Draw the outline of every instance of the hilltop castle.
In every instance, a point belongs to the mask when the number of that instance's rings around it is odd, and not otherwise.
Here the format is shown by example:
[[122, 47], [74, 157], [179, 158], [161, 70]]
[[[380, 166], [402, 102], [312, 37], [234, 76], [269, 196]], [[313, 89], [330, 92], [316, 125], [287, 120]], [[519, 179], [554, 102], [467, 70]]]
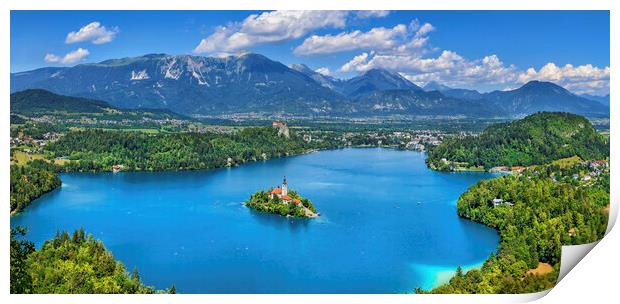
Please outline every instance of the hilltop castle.
[[290, 138], [290, 134], [289, 129], [286, 122], [280, 121], [273, 121], [272, 123], [272, 127], [278, 129], [278, 134], [279, 136], [283, 136], [286, 138]]

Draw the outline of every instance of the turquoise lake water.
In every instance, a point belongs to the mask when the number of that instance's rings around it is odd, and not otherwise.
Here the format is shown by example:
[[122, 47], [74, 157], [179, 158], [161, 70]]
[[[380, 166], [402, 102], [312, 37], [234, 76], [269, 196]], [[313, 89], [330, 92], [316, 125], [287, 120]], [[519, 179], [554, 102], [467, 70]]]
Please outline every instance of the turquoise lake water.
[[[20, 225], [29, 227], [28, 237], [39, 247], [43, 241], [54, 236], [57, 229], [71, 230], [82, 227], [104, 243], [129, 271], [137, 266], [145, 283], [163, 289], [175, 284], [179, 293], [410, 293], [417, 287], [430, 288], [447, 280], [458, 265], [468, 268], [479, 266], [497, 247], [499, 238], [495, 230], [457, 217], [455, 200], [470, 186], [480, 180], [495, 176], [488, 173], [441, 173], [426, 169], [423, 153], [376, 148], [323, 151], [305, 155], [253, 163], [234, 168], [199, 171], [145, 173], [61, 174], [62, 187], [41, 197], [21, 214], [11, 218], [11, 227]], [[252, 211], [240, 204], [253, 192], [279, 184], [285, 174], [290, 188], [312, 200], [322, 217], [315, 219], [292, 219]]]

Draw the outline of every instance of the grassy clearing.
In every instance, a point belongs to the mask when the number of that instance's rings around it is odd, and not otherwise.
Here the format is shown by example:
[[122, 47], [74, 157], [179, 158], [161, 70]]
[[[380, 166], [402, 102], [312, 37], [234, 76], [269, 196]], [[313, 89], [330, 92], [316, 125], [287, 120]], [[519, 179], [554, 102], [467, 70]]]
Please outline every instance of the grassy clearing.
[[527, 274], [540, 275], [544, 275], [552, 272], [553, 271], [553, 267], [550, 264], [546, 263], [539, 262], [537, 268], [532, 269], [528, 270]]
[[564, 168], [569, 167], [578, 163], [582, 162], [582, 160], [581, 158], [577, 156], [572, 156], [574, 157], [565, 158], [553, 161], [552, 163], [553, 165], [557, 165], [561, 168]]
[[[26, 165], [29, 161], [38, 160], [43, 160], [49, 162], [51, 161], [47, 159], [46, 158], [44, 154], [33, 154], [27, 153], [23, 151], [18, 150], [14, 150], [13, 153], [13, 157], [12, 155], [10, 164], [16, 164], [21, 166]], [[57, 159], [59, 160], [53, 160], [54, 163], [58, 165], [63, 165], [70, 160], [61, 159]]]
[[45, 160], [45, 158], [43, 154], [30, 154], [23, 151], [15, 150], [12, 157], [11, 164], [25, 165], [29, 161], [38, 159], [42, 159]]

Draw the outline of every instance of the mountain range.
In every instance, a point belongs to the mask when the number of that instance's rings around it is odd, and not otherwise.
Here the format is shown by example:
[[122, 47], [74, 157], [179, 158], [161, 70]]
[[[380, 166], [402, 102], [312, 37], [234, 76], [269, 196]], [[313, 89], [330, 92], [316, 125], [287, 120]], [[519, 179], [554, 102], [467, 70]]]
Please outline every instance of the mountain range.
[[414, 115], [458, 115], [472, 117], [518, 117], [540, 111], [562, 111], [591, 116], [609, 116], [608, 106], [584, 97], [578, 96], [553, 83], [532, 81], [515, 90], [481, 93], [474, 90], [456, 89], [435, 83], [428, 83], [423, 89], [397, 73], [381, 69], [372, 69], [358, 76], [345, 80], [321, 74], [302, 64], [288, 66], [259, 54], [248, 54], [220, 58], [185, 55], [152, 54], [136, 57], [106, 60], [98, 63], [82, 64], [71, 67], [50, 67], [11, 74], [11, 93], [27, 89], [44, 89], [59, 94], [103, 100], [118, 108], [161, 108], [184, 114], [213, 115], [217, 114], [259, 112], [268, 113], [286, 113], [319, 116]]

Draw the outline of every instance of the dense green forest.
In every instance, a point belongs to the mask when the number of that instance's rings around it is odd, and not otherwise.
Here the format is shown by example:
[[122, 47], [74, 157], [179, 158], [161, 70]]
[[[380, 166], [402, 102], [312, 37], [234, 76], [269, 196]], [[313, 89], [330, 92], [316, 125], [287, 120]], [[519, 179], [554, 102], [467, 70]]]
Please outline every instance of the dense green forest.
[[[431, 293], [522, 293], [540, 291], [553, 287], [557, 278], [561, 253], [561, 246], [587, 243], [599, 240], [603, 237], [607, 226], [608, 215], [603, 208], [609, 203], [609, 170], [598, 171], [597, 176], [587, 182], [581, 181], [579, 185], [575, 185], [575, 179], [568, 174], [587, 168], [582, 164], [576, 164], [570, 167], [564, 168], [554, 165], [533, 168], [518, 176], [505, 176], [479, 182], [460, 197], [457, 204], [458, 215], [484, 224], [499, 230], [501, 241], [497, 254], [490, 257], [479, 270], [472, 270], [465, 273], [461, 271], [446, 284], [432, 290]], [[553, 271], [538, 275], [527, 273], [529, 269], [536, 268], [539, 263], [546, 263], [553, 266]], [[511, 204], [492, 205], [493, 199], [500, 199]]]
[[312, 149], [326, 148], [329, 144], [307, 143], [292, 130], [289, 138], [279, 135], [277, 129], [270, 127], [254, 127], [242, 129], [232, 134], [195, 133], [153, 134], [138, 132], [122, 132], [88, 129], [81, 131], [72, 131], [46, 148], [55, 157], [68, 157], [70, 161], [63, 166], [66, 171], [110, 171], [114, 165], [122, 165], [124, 170], [142, 170], [147, 171], [204, 169], [231, 166], [247, 162], [303, 153]]
[[452, 162], [465, 163], [465, 167], [476, 166], [483, 166], [487, 169], [496, 166], [516, 166], [541, 165], [559, 159], [576, 155], [584, 159], [603, 159], [610, 155], [608, 143], [594, 128], [586, 118], [574, 114], [554, 112], [541, 112], [513, 122], [496, 124], [488, 127], [478, 136], [472, 136], [448, 138], [440, 145], [429, 151], [427, 162], [431, 168], [442, 170], [455, 170]]
[[34, 244], [24, 238], [26, 231], [22, 226], [11, 230], [10, 249], [10, 283], [11, 293], [24, 293], [47, 294], [54, 293], [77, 294], [108, 293], [153, 293], [176, 292], [174, 285], [168, 291], [159, 291], [143, 283], [136, 268], [130, 275], [126, 270], [123, 264], [115, 260], [111, 252], [106, 249], [102, 242], [94, 239], [92, 235], [85, 233], [83, 229], [75, 230], [71, 236], [65, 231], [56, 233], [54, 238], [45, 242], [40, 249], [36, 250]]
[[289, 191], [288, 194], [292, 200], [299, 199], [299, 204], [290, 203], [285, 205], [280, 197], [275, 196], [271, 199], [269, 194], [273, 188], [268, 191], [260, 191], [251, 195], [250, 199], [246, 202], [246, 206], [255, 210], [262, 212], [277, 214], [284, 216], [303, 217], [309, 217], [308, 213], [304, 210], [306, 208], [316, 215], [316, 209], [310, 200], [302, 197], [295, 191]]
[[10, 166], [10, 210], [12, 214], [20, 212], [29, 205], [31, 201], [48, 192], [60, 186], [61, 182], [57, 174], [55, 173], [56, 167], [42, 160], [30, 161], [27, 166], [13, 165]]

